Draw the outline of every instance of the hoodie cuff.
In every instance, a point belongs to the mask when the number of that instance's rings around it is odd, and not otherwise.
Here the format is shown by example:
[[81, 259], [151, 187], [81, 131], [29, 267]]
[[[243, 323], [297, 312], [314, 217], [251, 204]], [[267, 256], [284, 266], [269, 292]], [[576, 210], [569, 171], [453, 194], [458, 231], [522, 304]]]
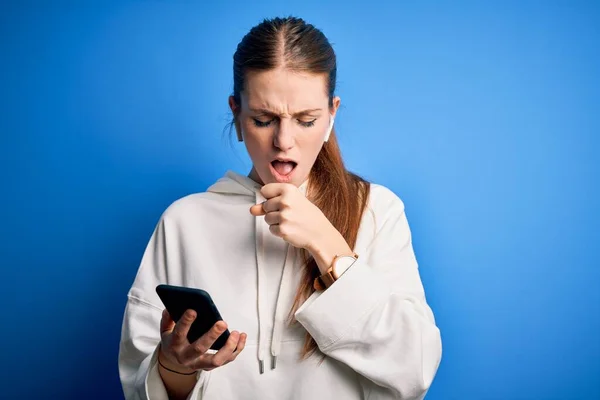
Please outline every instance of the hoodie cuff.
[[[140, 371], [148, 371], [145, 377], [137, 377], [145, 380], [144, 381], [143, 385], [137, 386], [142, 388], [145, 392], [140, 395], [140, 399], [157, 400], [169, 400], [169, 397], [159, 372], [158, 367], [158, 356], [160, 345], [160, 343], [151, 355], [147, 359], [149, 359], [148, 368], [140, 368]], [[203, 371], [199, 371], [196, 375], [197, 383], [190, 393], [187, 399], [191, 399], [196, 398], [202, 386], [204, 380]], [[147, 362], [145, 359], [144, 363]]]
[[157, 400], [168, 400], [168, 395], [159, 373], [157, 361], [160, 343], [155, 349], [153, 353], [151, 354], [143, 361], [138, 370], [138, 375], [136, 380], [142, 384], [135, 385], [140, 389], [139, 397], [140, 399]]
[[359, 258], [345, 273], [328, 288], [321, 292], [314, 292], [295, 313], [296, 318], [315, 340], [322, 351], [342, 338], [381, 302], [388, 298], [392, 291], [391, 287], [382, 275], [378, 274]]

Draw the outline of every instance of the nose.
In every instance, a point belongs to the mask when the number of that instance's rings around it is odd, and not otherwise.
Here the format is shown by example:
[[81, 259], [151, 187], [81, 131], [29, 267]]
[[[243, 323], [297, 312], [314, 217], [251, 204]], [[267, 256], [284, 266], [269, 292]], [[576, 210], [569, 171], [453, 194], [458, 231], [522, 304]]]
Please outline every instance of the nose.
[[281, 119], [277, 129], [274, 134], [274, 141], [273, 139], [274, 146], [284, 151], [286, 151], [294, 147], [295, 143], [295, 134], [291, 125], [291, 122], [284, 119]]

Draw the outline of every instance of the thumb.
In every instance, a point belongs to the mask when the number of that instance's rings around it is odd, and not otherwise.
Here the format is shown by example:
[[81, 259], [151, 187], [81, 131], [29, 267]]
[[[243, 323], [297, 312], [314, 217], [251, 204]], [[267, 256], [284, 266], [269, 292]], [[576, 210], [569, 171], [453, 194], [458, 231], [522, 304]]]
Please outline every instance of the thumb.
[[250, 212], [253, 216], [257, 216], [266, 215], [266, 213], [263, 208], [263, 204], [261, 203], [259, 204], [254, 205], [250, 208]]

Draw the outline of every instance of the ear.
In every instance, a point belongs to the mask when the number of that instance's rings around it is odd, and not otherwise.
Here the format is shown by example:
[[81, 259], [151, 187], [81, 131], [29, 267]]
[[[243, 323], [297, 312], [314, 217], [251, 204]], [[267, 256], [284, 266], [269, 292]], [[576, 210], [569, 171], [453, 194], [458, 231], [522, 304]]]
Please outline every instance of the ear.
[[330, 112], [334, 119], [336, 117], [338, 109], [339, 109], [341, 102], [341, 100], [339, 96], [335, 96], [333, 99], [333, 106]]
[[241, 126], [239, 122], [238, 116], [239, 112], [239, 106], [237, 105], [233, 96], [229, 96], [228, 100], [229, 106], [234, 117], [234, 124], [236, 131], [237, 137], [239, 142], [243, 142], [243, 138], [241, 130]]

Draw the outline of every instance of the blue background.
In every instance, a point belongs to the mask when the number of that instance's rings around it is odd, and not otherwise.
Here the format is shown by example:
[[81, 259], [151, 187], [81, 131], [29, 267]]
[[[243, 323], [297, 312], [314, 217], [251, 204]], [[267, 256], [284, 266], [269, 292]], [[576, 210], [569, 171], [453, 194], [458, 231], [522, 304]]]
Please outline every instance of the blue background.
[[241, 37], [264, 17], [297, 15], [323, 29], [337, 52], [339, 63], [339, 91], [344, 106], [335, 122], [348, 168], [389, 187], [405, 201], [427, 294], [443, 335], [444, 357], [428, 399], [600, 399], [600, 290], [598, 155], [600, 140], [600, 5], [592, 2], [401, 2], [396, 5], [351, 5], [345, 2], [232, 2], [209, 6], [188, 2], [133, 2], [88, 3], [4, 2], [0, 8], [0, 128], [2, 305], [2, 397], [10, 398], [121, 398], [117, 369], [117, 352], [125, 297], [151, 233], [162, 211], [176, 198], [203, 190], [230, 169], [245, 173], [251, 165], [240, 143], [229, 144], [227, 97], [232, 91], [232, 55]]

